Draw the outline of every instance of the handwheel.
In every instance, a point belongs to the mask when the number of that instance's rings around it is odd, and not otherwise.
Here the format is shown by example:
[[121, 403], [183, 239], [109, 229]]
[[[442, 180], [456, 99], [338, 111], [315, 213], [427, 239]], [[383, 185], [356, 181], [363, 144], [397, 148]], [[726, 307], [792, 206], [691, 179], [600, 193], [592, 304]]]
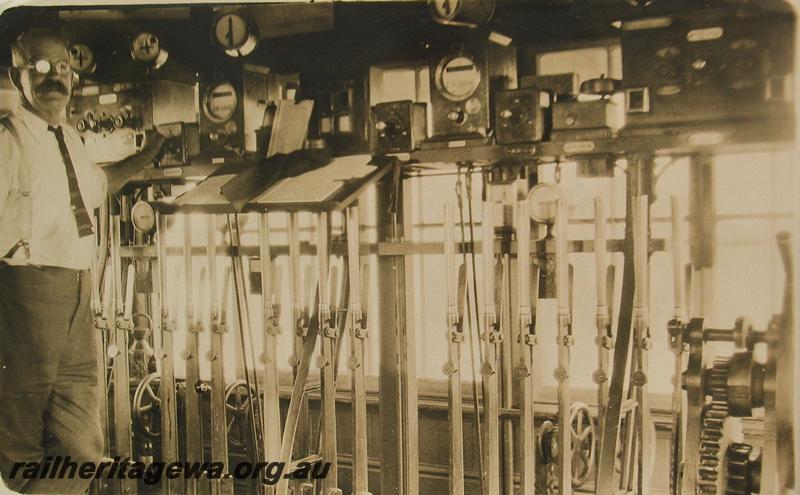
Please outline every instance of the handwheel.
[[[231, 447], [240, 449], [245, 448], [248, 444], [248, 439], [251, 435], [250, 422], [250, 411], [252, 398], [255, 397], [255, 391], [251, 386], [249, 389], [245, 380], [240, 379], [232, 382], [226, 387], [225, 392], [226, 416], [228, 441]], [[258, 406], [256, 405], [255, 417], [258, 417]]]
[[587, 404], [583, 403], [573, 403], [571, 409], [572, 455], [572, 483], [573, 487], [579, 487], [586, 483], [594, 467], [594, 462], [596, 451], [596, 431], [593, 416]]
[[132, 405], [134, 420], [136, 424], [145, 436], [154, 439], [161, 437], [161, 402], [159, 396], [159, 390], [161, 383], [161, 376], [157, 373], [151, 373], [144, 378], [138, 385], [135, 392]]

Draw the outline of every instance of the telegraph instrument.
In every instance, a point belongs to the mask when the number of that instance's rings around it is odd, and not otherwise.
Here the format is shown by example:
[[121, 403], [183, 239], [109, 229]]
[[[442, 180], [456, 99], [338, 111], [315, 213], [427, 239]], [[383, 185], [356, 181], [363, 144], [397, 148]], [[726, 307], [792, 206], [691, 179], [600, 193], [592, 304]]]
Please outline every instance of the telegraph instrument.
[[790, 114], [792, 98], [792, 20], [786, 17], [763, 14], [757, 16], [739, 12], [730, 12], [723, 15], [703, 14], [637, 20], [622, 23], [623, 76], [626, 98], [627, 123], [631, 126], [644, 126], [766, 117], [771, 118]]
[[431, 102], [433, 117], [433, 135], [435, 140], [444, 140], [468, 137], [479, 138], [487, 136], [491, 128], [492, 111], [490, 105], [490, 91], [511, 88], [516, 86], [516, 53], [515, 49], [486, 42], [461, 46], [432, 63], [430, 72]]
[[622, 90], [622, 84], [619, 80], [607, 78], [598, 78], [585, 81], [580, 85], [580, 94], [594, 98], [589, 100], [557, 101], [553, 106], [553, 139], [575, 140], [611, 137], [617, 130], [624, 126], [624, 117], [623, 106], [611, 97]]
[[407, 100], [403, 101], [382, 103], [372, 107], [372, 146], [373, 150], [382, 153], [410, 152], [416, 149], [421, 141], [426, 137], [427, 120], [425, 103], [418, 103]]
[[74, 126], [84, 140], [90, 158], [97, 163], [106, 163], [120, 160], [138, 151], [144, 142], [144, 131], [152, 130], [161, 124], [174, 123], [196, 123], [194, 86], [186, 83], [164, 80], [155, 80], [146, 82], [127, 81], [94, 85], [86, 85], [74, 88], [67, 110], [68, 121]]
[[201, 86], [201, 102], [200, 125], [201, 149], [205, 152], [216, 152], [224, 150], [242, 149], [244, 145], [244, 115], [242, 97], [242, 87], [231, 80], [222, 80]]
[[495, 94], [495, 106], [496, 139], [498, 144], [509, 144], [533, 142], [539, 142], [549, 137], [549, 133], [551, 122], [551, 109], [552, 97], [551, 93], [535, 88], [525, 88], [514, 90], [501, 91]]

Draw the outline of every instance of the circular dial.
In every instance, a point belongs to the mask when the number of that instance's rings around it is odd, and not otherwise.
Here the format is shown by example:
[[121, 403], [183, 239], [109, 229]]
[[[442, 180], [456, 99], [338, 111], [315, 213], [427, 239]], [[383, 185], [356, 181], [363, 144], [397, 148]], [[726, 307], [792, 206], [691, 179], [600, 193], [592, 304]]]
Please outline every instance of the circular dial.
[[93, 52], [86, 44], [74, 44], [69, 48], [70, 56], [70, 65], [75, 72], [82, 74], [91, 72], [95, 66], [95, 61]]
[[446, 20], [451, 20], [457, 15], [459, 10], [461, 7], [461, 0], [434, 0], [434, 8], [436, 13], [441, 19]]
[[248, 23], [244, 17], [235, 13], [225, 13], [218, 17], [214, 24], [214, 39], [226, 50], [241, 48], [247, 41], [250, 35]]
[[222, 82], [210, 86], [205, 93], [203, 100], [203, 109], [206, 116], [212, 121], [216, 123], [223, 123], [231, 119], [235, 112], [238, 104], [238, 98], [236, 90], [232, 84], [227, 82]]
[[477, 90], [481, 80], [481, 73], [474, 61], [468, 56], [461, 55], [453, 57], [445, 57], [439, 64], [436, 71], [435, 81], [437, 88], [442, 94], [446, 98], [452, 101], [462, 101], [468, 98]]
[[136, 230], [142, 233], [148, 233], [153, 231], [155, 227], [155, 213], [151, 204], [145, 201], [138, 201], [131, 209], [131, 220], [133, 225]]
[[540, 183], [532, 188], [529, 192], [527, 197], [531, 217], [538, 222], [551, 223], [555, 218], [555, 210], [556, 200], [563, 198], [561, 189], [556, 184]]
[[152, 62], [157, 58], [161, 50], [159, 40], [154, 34], [147, 32], [142, 32], [135, 37], [132, 44], [131, 54], [134, 60], [141, 62]]

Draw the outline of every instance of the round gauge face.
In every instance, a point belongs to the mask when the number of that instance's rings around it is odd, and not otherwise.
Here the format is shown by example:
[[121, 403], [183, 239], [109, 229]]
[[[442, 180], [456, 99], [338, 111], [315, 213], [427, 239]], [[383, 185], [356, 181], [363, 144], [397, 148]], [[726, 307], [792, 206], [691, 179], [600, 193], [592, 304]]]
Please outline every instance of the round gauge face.
[[158, 38], [154, 34], [147, 32], [143, 32], [136, 36], [132, 44], [131, 54], [134, 60], [142, 62], [152, 62], [157, 58], [161, 50]]
[[442, 60], [437, 68], [435, 81], [437, 88], [442, 94], [446, 98], [452, 101], [462, 101], [470, 97], [477, 89], [480, 84], [481, 78], [480, 71], [473, 60], [465, 55], [453, 57], [448, 57]]
[[446, 20], [452, 20], [456, 16], [458, 12], [461, 7], [461, 0], [434, 0], [434, 8], [436, 13], [441, 19]]
[[214, 24], [214, 35], [215, 41], [221, 45], [226, 50], [240, 48], [246, 43], [250, 35], [248, 23], [244, 17], [235, 13], [226, 13], [218, 17]]
[[531, 217], [538, 222], [551, 223], [555, 218], [555, 214], [556, 200], [562, 197], [561, 189], [554, 184], [542, 183], [533, 187], [528, 194], [527, 198]]
[[133, 225], [136, 230], [142, 233], [150, 233], [155, 227], [155, 222], [156, 222], [154, 209], [150, 203], [143, 201], [139, 201], [131, 208], [131, 220]]
[[236, 90], [233, 85], [227, 82], [222, 82], [210, 86], [205, 93], [203, 100], [203, 108], [204, 112], [209, 119], [216, 123], [224, 123], [232, 118], [237, 108], [238, 102], [238, 98]]
[[86, 44], [74, 44], [69, 48], [70, 56], [70, 65], [74, 71], [81, 74], [90, 72], [95, 66], [95, 61], [93, 52]]

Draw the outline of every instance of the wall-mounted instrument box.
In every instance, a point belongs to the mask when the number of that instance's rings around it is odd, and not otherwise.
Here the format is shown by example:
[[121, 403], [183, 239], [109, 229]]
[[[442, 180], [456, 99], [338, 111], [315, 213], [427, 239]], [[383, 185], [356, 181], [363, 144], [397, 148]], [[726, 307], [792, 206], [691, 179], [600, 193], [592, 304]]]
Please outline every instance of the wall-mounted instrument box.
[[430, 95], [433, 123], [432, 135], [434, 140], [446, 140], [488, 136], [492, 128], [493, 111], [491, 97], [496, 91], [516, 88], [517, 77], [516, 68], [516, 49], [511, 46], [503, 46], [486, 41], [461, 45], [437, 57], [430, 65]]
[[202, 154], [207, 156], [224, 155], [234, 152], [255, 152], [257, 148], [256, 131], [261, 127], [268, 100], [268, 69], [257, 65], [247, 64], [234, 64], [228, 67], [221, 65], [223, 69], [200, 84], [200, 130]]
[[501, 91], [495, 94], [495, 112], [496, 138], [498, 144], [507, 144], [539, 142], [549, 137], [552, 119], [552, 93], [536, 88], [524, 88], [513, 90]]
[[371, 150], [378, 153], [392, 153], [409, 152], [418, 148], [420, 142], [426, 138], [427, 121], [426, 112], [426, 104], [414, 102], [410, 100], [387, 102], [378, 104], [372, 107], [371, 116]]
[[369, 134], [368, 130], [369, 110], [369, 87], [367, 74], [356, 71], [352, 74], [301, 74], [299, 99], [314, 99], [314, 107], [309, 126], [309, 138], [323, 138], [331, 150], [338, 154], [349, 154], [365, 152], [369, 149]]
[[67, 110], [68, 121], [78, 130], [85, 142], [90, 158], [99, 164], [118, 161], [138, 151], [142, 144], [144, 131], [153, 129], [162, 124], [171, 123], [197, 123], [195, 84], [163, 80], [139, 82], [122, 82], [94, 85], [86, 85], [74, 88]]
[[601, 138], [608, 138], [625, 125], [625, 116], [623, 106], [619, 100], [622, 82], [616, 79], [602, 77], [587, 80], [581, 83], [579, 99], [571, 101], [560, 101], [555, 103], [553, 107], [553, 131], [552, 136], [554, 140], [575, 140]]
[[792, 110], [793, 36], [793, 22], [790, 16], [775, 13], [750, 15], [740, 10], [726, 13], [706, 13], [626, 21], [622, 23], [623, 76], [628, 126], [644, 126], [670, 124], [788, 116]]

